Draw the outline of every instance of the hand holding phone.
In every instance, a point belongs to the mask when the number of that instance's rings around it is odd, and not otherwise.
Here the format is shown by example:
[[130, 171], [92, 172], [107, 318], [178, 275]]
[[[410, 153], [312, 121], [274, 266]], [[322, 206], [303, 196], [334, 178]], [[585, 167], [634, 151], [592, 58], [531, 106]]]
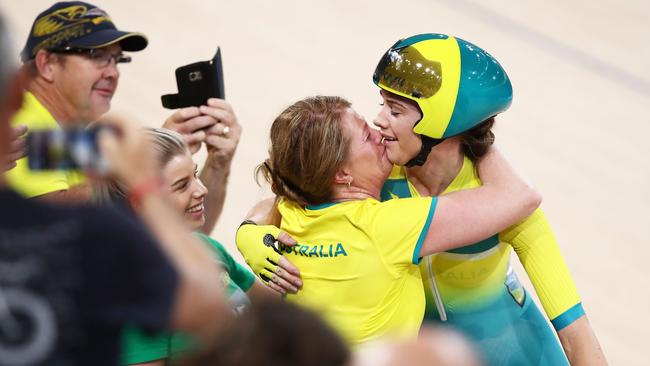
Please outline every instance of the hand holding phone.
[[177, 68], [175, 73], [178, 91], [178, 94], [168, 94], [161, 96], [162, 105], [166, 108], [171, 109], [176, 109], [185, 107], [206, 105], [209, 98], [214, 98], [225, 99], [222, 64], [220, 48], [218, 47], [215, 55], [211, 60], [194, 63]]
[[207, 129], [216, 124], [217, 120], [212, 116], [201, 113], [200, 108], [194, 107], [186, 107], [176, 111], [166, 119], [162, 126], [164, 128], [172, 130], [182, 135], [189, 147], [191, 153], [193, 154], [199, 151], [203, 142], [205, 141]]

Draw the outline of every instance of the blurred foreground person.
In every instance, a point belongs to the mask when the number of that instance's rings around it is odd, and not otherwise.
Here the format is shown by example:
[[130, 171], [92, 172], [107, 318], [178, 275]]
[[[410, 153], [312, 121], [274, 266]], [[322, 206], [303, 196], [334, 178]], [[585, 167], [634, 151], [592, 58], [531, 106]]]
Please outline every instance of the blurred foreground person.
[[202, 356], [187, 362], [183, 366], [340, 366], [349, 365], [350, 353], [343, 340], [316, 315], [310, 311], [290, 303], [277, 300], [269, 299], [252, 305], [245, 313], [224, 327], [215, 341], [213, 347]]
[[403, 365], [416, 366], [478, 366], [482, 365], [476, 352], [470, 343], [459, 333], [449, 328], [425, 326], [421, 329], [419, 339], [395, 343], [379, 342], [362, 347], [355, 355], [354, 366], [399, 366]]
[[[133, 202], [137, 202], [137, 213], [158, 241], [153, 239], [137, 220], [128, 220], [121, 212], [84, 207], [58, 207], [24, 199], [7, 187], [4, 176], [0, 174], [0, 365], [117, 365], [118, 343], [122, 328], [127, 324], [134, 324], [147, 330], [182, 329], [201, 336], [211, 334], [226, 314], [219, 275], [202, 245], [193, 238], [178, 217], [166, 204], [158, 188], [153, 159], [141, 135], [122, 121], [115, 121], [110, 124], [119, 132], [120, 138], [112, 134], [102, 135], [102, 152], [111, 164], [114, 175], [123, 179]], [[0, 160], [5, 160], [9, 136], [9, 120], [22, 104], [22, 88], [27, 76], [16, 72], [12, 64], [5, 25], [0, 18]]]

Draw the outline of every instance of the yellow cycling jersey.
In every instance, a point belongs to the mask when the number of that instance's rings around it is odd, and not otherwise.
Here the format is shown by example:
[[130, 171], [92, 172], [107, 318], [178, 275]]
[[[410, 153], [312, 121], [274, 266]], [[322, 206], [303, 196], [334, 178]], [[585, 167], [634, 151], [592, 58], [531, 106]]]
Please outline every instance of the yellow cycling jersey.
[[[28, 166], [27, 158], [22, 158], [17, 161], [17, 166], [4, 174], [10, 186], [22, 195], [29, 198], [38, 196], [55, 191], [66, 190], [75, 185], [83, 183], [85, 179], [80, 173], [72, 171], [31, 171]], [[32, 93], [26, 92], [24, 95], [23, 107], [12, 117], [12, 125], [22, 124], [27, 126], [30, 131], [50, 129], [59, 129], [60, 127], [52, 115], [38, 100]]]
[[381, 202], [371, 199], [350, 201], [303, 207], [287, 200], [281, 200], [278, 208], [282, 217], [281, 228], [298, 241], [295, 247], [282, 247], [284, 255], [301, 270], [303, 288], [296, 294], [287, 295], [287, 300], [303, 305], [317, 312], [353, 346], [382, 337], [416, 337], [423, 318], [425, 302], [423, 286], [418, 267], [420, 250], [435, 210], [437, 199], [428, 197]]
[[[420, 266], [427, 299], [427, 318], [434, 317], [445, 319], [450, 314], [468, 314], [490, 308], [505, 288], [519, 305], [523, 306], [525, 291], [518, 281], [510, 264], [510, 255], [513, 248], [521, 261], [539, 297], [545, 311], [556, 330], [560, 330], [584, 314], [578, 294], [549, 225], [542, 211], [538, 209], [527, 219], [494, 236], [476, 244], [445, 252], [433, 254], [424, 258]], [[420, 197], [419, 193], [406, 178], [403, 168], [395, 166], [382, 192], [382, 199], [389, 199], [399, 197]], [[481, 182], [470, 159], [465, 157], [462, 169], [443, 194], [464, 189], [479, 187]]]

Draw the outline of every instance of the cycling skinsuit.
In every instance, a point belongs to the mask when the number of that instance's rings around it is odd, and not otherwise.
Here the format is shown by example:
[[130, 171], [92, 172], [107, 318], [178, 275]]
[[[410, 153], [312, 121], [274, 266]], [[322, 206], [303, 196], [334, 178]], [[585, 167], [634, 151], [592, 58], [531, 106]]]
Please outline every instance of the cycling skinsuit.
[[[524, 221], [494, 236], [475, 244], [423, 258], [420, 267], [426, 294], [425, 322], [442, 322], [462, 332], [474, 341], [486, 365], [568, 365], [565, 355], [556, 338], [542, 314], [520, 283], [510, 264], [510, 252], [514, 249], [532, 282], [548, 317], [557, 331], [567, 326], [584, 314], [577, 292], [544, 214], [538, 209]], [[395, 167], [382, 190], [382, 200], [419, 196], [418, 192], [407, 179], [403, 167]], [[466, 156], [462, 168], [458, 175], [442, 194], [476, 187], [481, 184], [472, 162]]]

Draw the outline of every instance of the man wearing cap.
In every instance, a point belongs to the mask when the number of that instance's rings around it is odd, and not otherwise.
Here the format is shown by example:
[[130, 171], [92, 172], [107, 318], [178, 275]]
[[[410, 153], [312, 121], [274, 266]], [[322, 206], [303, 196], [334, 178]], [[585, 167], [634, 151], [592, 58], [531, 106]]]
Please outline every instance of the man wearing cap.
[[[106, 12], [93, 5], [82, 2], [58, 2], [36, 17], [21, 55], [22, 60], [30, 75], [23, 107], [12, 120], [15, 134], [24, 134], [24, 124], [31, 130], [61, 128], [77, 123], [86, 124], [97, 119], [109, 110], [112, 97], [115, 93], [120, 75], [116, 64], [130, 62], [131, 58], [122, 51], [138, 52], [147, 46], [148, 40], [143, 34], [118, 30]], [[177, 111], [165, 121], [164, 127], [177, 131], [184, 136], [194, 154], [204, 142], [208, 151], [207, 159], [201, 173], [201, 178], [211, 192], [206, 200], [206, 223], [202, 231], [209, 233], [216, 223], [222, 209], [230, 165], [241, 134], [241, 128], [230, 105], [223, 100], [211, 98], [205, 106], [184, 108]], [[15, 189], [26, 197], [38, 197], [65, 203], [89, 201], [90, 189], [78, 173], [69, 171], [35, 172], [28, 169], [26, 159], [19, 159], [15, 168], [7, 174], [8, 180]], [[5, 170], [13, 165], [13, 161], [7, 161]]]
[[[22, 109], [13, 118], [12, 125], [26, 125], [29, 130], [62, 128], [78, 123], [86, 124], [97, 119], [109, 110], [112, 97], [118, 85], [119, 73], [116, 64], [130, 62], [130, 56], [123, 55], [123, 51], [139, 51], [145, 48], [148, 42], [143, 34], [118, 30], [106, 12], [92, 5], [81, 2], [58, 2], [37, 16], [30, 31], [26, 44], [20, 55], [29, 75]], [[90, 190], [79, 173], [62, 171], [46, 172], [29, 171], [26, 159], [19, 159], [16, 167], [8, 172], [7, 179], [16, 190], [27, 197], [43, 197], [68, 202], [80, 202], [89, 200]]]

